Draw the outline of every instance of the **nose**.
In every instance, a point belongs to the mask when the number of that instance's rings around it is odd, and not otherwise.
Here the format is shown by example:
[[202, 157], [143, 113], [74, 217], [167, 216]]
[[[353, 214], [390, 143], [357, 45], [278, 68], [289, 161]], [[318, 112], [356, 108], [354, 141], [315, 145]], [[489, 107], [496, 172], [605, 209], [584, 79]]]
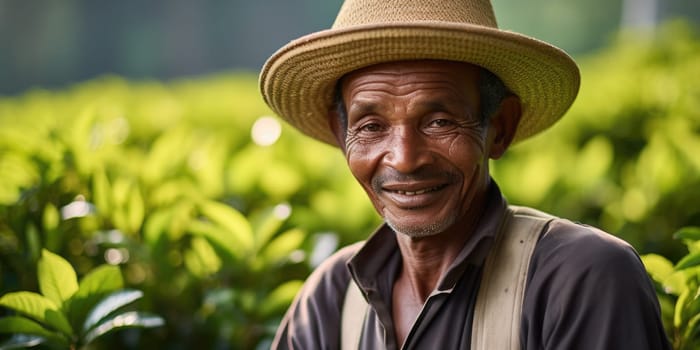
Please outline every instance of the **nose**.
[[431, 164], [434, 160], [429, 150], [427, 136], [410, 127], [406, 126], [397, 129], [392, 134], [388, 149], [383, 159], [384, 164], [392, 168], [401, 173], [407, 174], [411, 173], [424, 166]]

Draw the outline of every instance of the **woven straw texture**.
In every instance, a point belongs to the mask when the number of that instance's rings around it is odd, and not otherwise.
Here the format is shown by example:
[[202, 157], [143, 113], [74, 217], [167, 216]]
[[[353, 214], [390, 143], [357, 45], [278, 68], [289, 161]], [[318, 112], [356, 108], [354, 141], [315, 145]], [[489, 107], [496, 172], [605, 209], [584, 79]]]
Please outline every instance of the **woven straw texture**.
[[435, 59], [467, 62], [487, 68], [501, 78], [509, 89], [519, 96], [523, 105], [523, 112], [514, 142], [523, 140], [549, 127], [565, 113], [575, 98], [579, 85], [579, 72], [577, 66], [568, 55], [554, 46], [520, 34], [497, 29], [490, 2], [480, 0], [402, 0], [347, 0], [342, 7], [333, 28], [305, 36], [289, 43], [274, 54], [263, 67], [260, 78], [260, 86], [264, 99], [274, 112], [307, 135], [332, 145], [337, 145], [328, 125], [327, 115], [332, 103], [333, 90], [338, 79], [344, 75], [360, 68], [383, 62], [423, 59]]

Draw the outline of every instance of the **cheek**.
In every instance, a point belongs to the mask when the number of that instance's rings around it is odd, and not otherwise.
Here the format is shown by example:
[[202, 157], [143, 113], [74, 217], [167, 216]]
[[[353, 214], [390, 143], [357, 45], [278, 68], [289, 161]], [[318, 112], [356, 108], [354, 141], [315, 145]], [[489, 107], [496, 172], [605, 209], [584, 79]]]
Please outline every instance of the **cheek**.
[[376, 166], [376, 156], [373, 155], [371, 147], [363, 147], [359, 145], [350, 145], [346, 152], [346, 158], [349, 169], [354, 176], [363, 186], [371, 181], [372, 175]]
[[462, 135], [451, 140], [446, 147], [447, 151], [447, 158], [454, 160], [463, 164], [473, 164], [474, 166], [478, 166], [482, 164], [484, 160], [485, 150], [485, 133], [478, 133], [474, 132], [467, 135]]
[[378, 196], [373, 189], [372, 184], [372, 180], [377, 168], [379, 160], [378, 156], [372, 155], [371, 150], [366, 147], [359, 150], [356, 148], [349, 148], [346, 154], [346, 158], [349, 169], [357, 181], [365, 191], [372, 204], [380, 215], [383, 213], [383, 205]]

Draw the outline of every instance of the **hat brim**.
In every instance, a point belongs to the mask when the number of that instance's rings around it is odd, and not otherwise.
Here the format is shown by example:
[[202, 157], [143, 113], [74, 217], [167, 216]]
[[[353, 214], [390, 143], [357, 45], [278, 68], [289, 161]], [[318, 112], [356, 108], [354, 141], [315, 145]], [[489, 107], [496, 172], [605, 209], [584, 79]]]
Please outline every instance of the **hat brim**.
[[565, 52], [544, 42], [513, 32], [475, 25], [439, 22], [420, 22], [411, 24], [399, 24], [395, 23], [364, 25], [340, 29], [330, 29], [305, 36], [291, 42], [280, 49], [265, 63], [260, 76], [260, 89], [265, 100], [275, 113], [308, 136], [332, 145], [338, 146], [327, 121], [336, 82], [344, 75], [357, 69], [384, 62], [425, 59], [433, 59], [466, 62], [484, 67], [498, 76], [510, 90], [519, 96], [522, 104], [522, 115], [513, 143], [521, 141], [547, 128], [559, 120], [573, 102], [579, 89], [580, 77], [577, 65]]

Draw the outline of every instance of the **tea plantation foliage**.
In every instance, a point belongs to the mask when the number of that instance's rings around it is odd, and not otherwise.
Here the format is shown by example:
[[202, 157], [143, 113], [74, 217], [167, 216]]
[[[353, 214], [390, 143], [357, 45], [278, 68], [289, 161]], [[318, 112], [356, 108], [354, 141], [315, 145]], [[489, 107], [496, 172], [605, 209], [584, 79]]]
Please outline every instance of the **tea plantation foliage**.
[[[81, 277], [106, 264], [120, 267], [124, 288], [143, 292], [143, 297], [132, 307], [163, 318], [163, 326], [115, 331], [93, 341], [88, 348], [250, 349], [267, 347], [282, 314], [314, 264], [340, 246], [366, 237], [380, 221], [349, 172], [338, 150], [303, 137], [283, 123], [277, 139], [275, 122], [259, 97], [254, 74], [236, 73], [173, 82], [129, 82], [117, 77], [106, 77], [53, 92], [38, 90], [0, 101], [0, 296], [19, 291], [39, 292], [37, 265], [44, 250], [63, 256]], [[547, 132], [512, 148], [504, 158], [492, 163], [493, 174], [511, 203], [533, 206], [600, 227], [629, 241], [645, 256], [644, 260], [657, 283], [668, 331], [677, 348], [694, 345], [700, 304], [696, 300], [699, 273], [692, 263], [674, 269], [673, 264], [696, 250], [690, 228], [676, 240], [671, 235], [683, 226], [700, 226], [700, 38], [685, 25], [667, 25], [656, 37], [643, 39], [622, 35], [610, 47], [580, 61], [583, 79], [580, 96], [566, 117]], [[0, 316], [14, 316], [12, 308], [2, 307]], [[0, 335], [0, 341], [10, 339], [10, 334]]]

